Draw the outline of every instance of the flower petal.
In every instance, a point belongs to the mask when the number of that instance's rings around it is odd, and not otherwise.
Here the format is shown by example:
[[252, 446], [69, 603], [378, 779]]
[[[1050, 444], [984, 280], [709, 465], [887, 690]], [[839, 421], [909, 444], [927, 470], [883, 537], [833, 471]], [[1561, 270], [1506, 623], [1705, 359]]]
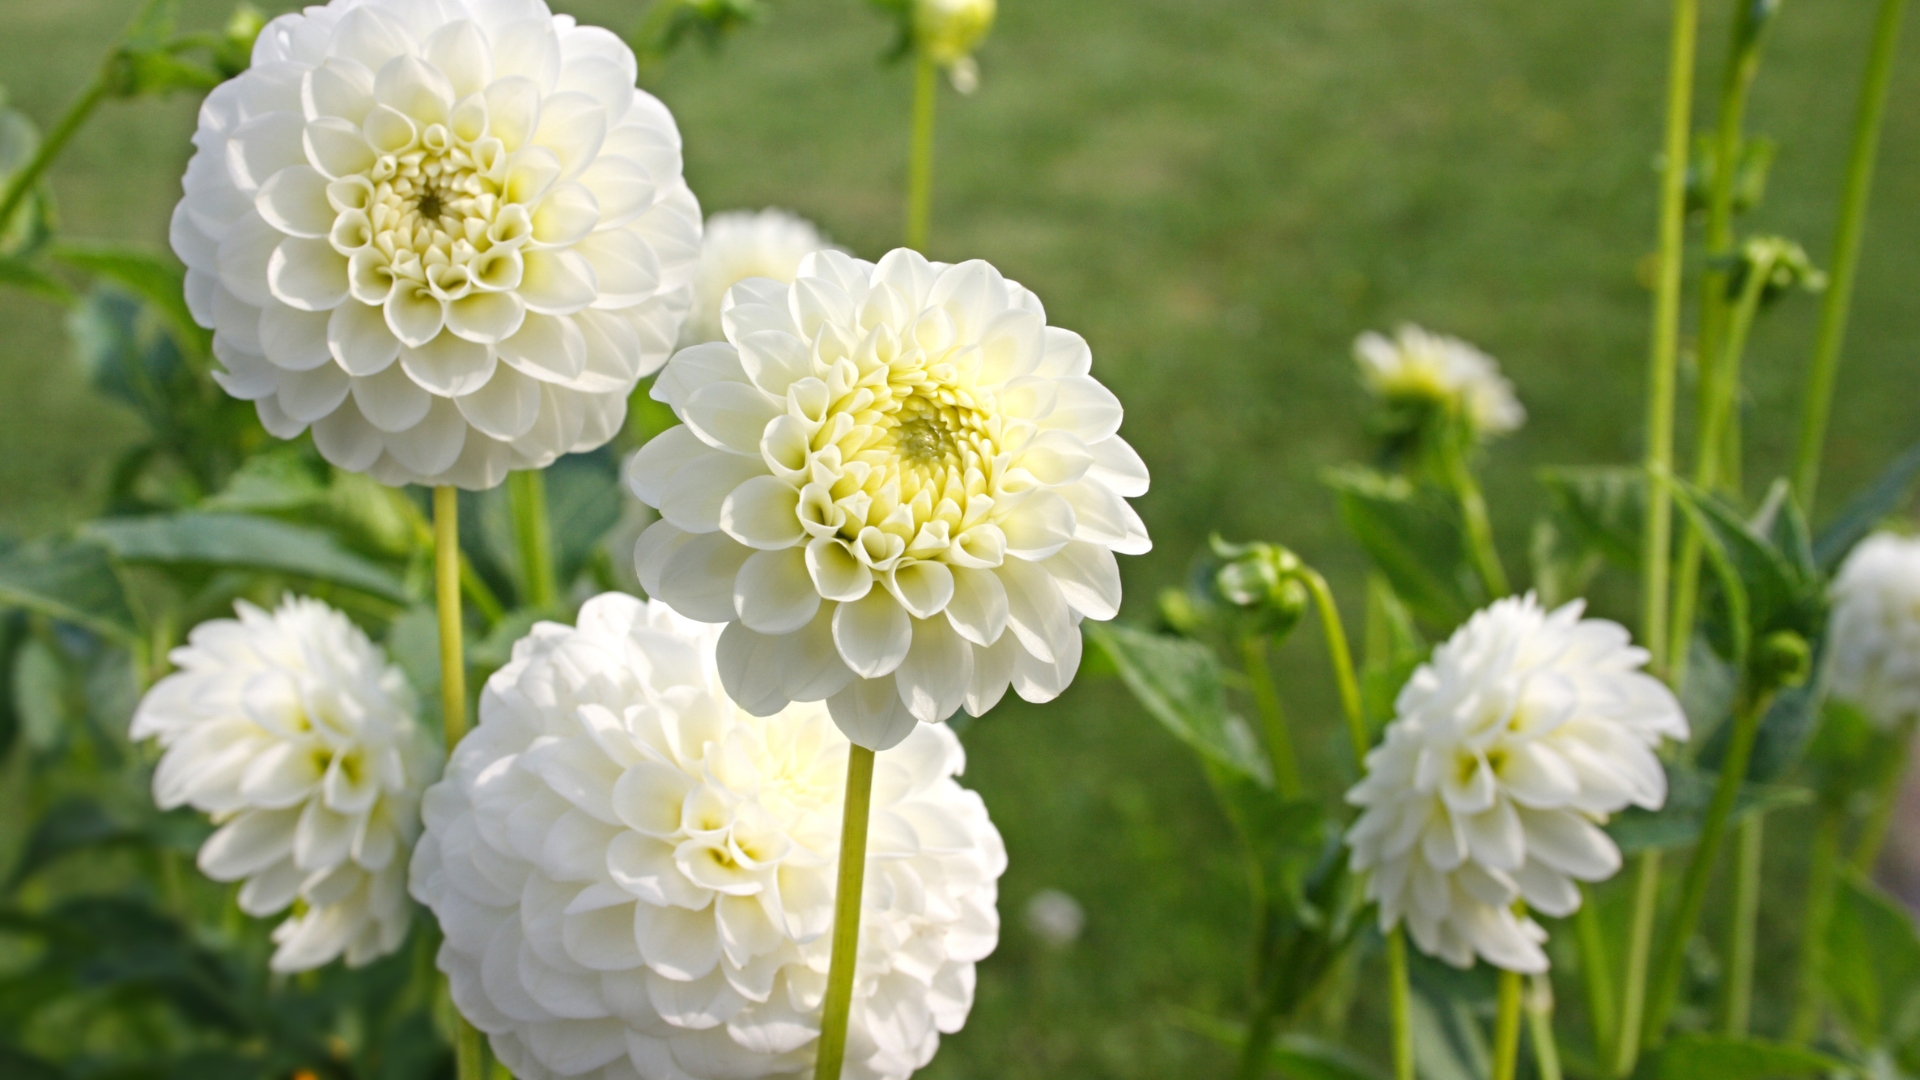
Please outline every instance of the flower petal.
[[841, 604], [835, 613], [833, 623], [834, 639], [842, 657], [855, 674], [865, 679], [880, 679], [898, 668], [911, 646], [912, 627], [909, 615], [890, 594], [882, 590], [873, 590], [860, 600]]
[[798, 631], [812, 620], [820, 608], [821, 599], [807, 573], [803, 549], [788, 546], [782, 550], [759, 550], [743, 564], [735, 583], [734, 601], [741, 622], [761, 634], [780, 635]]

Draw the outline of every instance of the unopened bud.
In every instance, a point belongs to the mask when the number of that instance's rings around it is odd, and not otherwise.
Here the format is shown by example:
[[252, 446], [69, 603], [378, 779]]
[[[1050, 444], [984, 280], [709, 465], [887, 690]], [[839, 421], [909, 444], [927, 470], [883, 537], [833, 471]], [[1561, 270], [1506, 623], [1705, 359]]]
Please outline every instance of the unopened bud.
[[992, 27], [996, 13], [996, 0], [915, 0], [912, 25], [915, 44], [931, 61], [944, 67], [952, 67], [970, 56], [986, 37]]
[[1286, 548], [1259, 542], [1241, 545], [1228, 544], [1216, 536], [1212, 541], [1213, 553], [1225, 562], [1214, 576], [1214, 589], [1222, 601], [1256, 618], [1257, 627], [1264, 633], [1283, 635], [1292, 629], [1304, 615], [1312, 597], [1298, 575], [1303, 565], [1296, 555]]
[[1811, 667], [1811, 650], [1806, 638], [1791, 630], [1780, 630], [1766, 636], [1756, 648], [1751, 662], [1752, 676], [1756, 683], [1767, 688], [1797, 687], [1806, 681]]

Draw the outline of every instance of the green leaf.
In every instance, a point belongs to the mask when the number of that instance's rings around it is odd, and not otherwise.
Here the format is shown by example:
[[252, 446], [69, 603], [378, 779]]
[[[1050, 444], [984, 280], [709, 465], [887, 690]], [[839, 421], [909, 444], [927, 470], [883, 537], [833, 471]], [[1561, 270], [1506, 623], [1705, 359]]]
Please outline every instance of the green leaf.
[[111, 845], [142, 844], [148, 838], [141, 830], [129, 828], [112, 819], [98, 803], [83, 797], [75, 797], [57, 804], [46, 811], [35, 825], [24, 851], [14, 868], [6, 888], [10, 891], [17, 889], [22, 882], [47, 866], [72, 853]]
[[[1761, 516], [1762, 531], [1746, 521], [1725, 501], [1682, 483], [1675, 490], [1676, 503], [1695, 527], [1707, 530], [1705, 548], [1722, 588], [1708, 595], [1716, 601], [1706, 605], [1708, 637], [1722, 654], [1733, 659], [1740, 651], [1736, 637], [1743, 632], [1748, 642], [1757, 643], [1773, 632], [1790, 629], [1810, 641], [1817, 640], [1824, 625], [1826, 606], [1824, 584], [1797, 538], [1804, 535], [1804, 526], [1792, 524], [1798, 513], [1782, 501]], [[1725, 606], [1730, 599], [1745, 607], [1744, 627], [1732, 628], [1733, 610]], [[1791, 553], [1783, 550], [1768, 534], [1777, 527], [1784, 530], [1780, 535], [1798, 549]], [[1737, 577], [1741, 588], [1732, 588], [1730, 577]], [[1717, 565], [1723, 556], [1726, 566]]]
[[[44, 174], [28, 193], [11, 222], [0, 221], [0, 256], [16, 256], [29, 252], [44, 240], [50, 229], [50, 197]], [[13, 175], [28, 165], [39, 151], [41, 140], [37, 127], [23, 114], [7, 106], [4, 88], [0, 88], [0, 189], [4, 189]], [[9, 280], [0, 275], [0, 281]]]
[[[1270, 1067], [1291, 1080], [1382, 1080], [1382, 1074], [1369, 1062], [1344, 1048], [1302, 1033], [1289, 1033], [1278, 1037], [1269, 1054]], [[1241, 1050], [1246, 1038], [1244, 1025], [1192, 1009], [1175, 1007], [1169, 1011], [1169, 1017], [1176, 1025], [1235, 1051]]]
[[1570, 542], [1628, 571], [1638, 570], [1642, 538], [1645, 497], [1644, 473], [1635, 467], [1565, 467], [1545, 469], [1538, 474], [1540, 483], [1547, 489], [1553, 521], [1568, 534]]
[[1830, 573], [1836, 569], [1855, 545], [1887, 518], [1897, 513], [1907, 502], [1920, 472], [1920, 442], [1900, 454], [1867, 488], [1854, 496], [1819, 536], [1814, 545], [1814, 556], [1819, 566]]
[[168, 430], [182, 402], [200, 397], [205, 389], [187, 362], [167, 317], [160, 310], [144, 304], [139, 297], [111, 286], [97, 286], [68, 314], [68, 332], [80, 364], [100, 392], [135, 408], [155, 429]]
[[1803, 1048], [1756, 1039], [1743, 1039], [1688, 1033], [1674, 1038], [1661, 1050], [1657, 1075], [1660, 1080], [1785, 1080], [1792, 1077], [1824, 1077], [1836, 1072], [1845, 1073], [1851, 1071], [1845, 1062]]
[[74, 302], [75, 295], [63, 282], [21, 259], [0, 256], [0, 286], [11, 286], [53, 302], [64, 305]]
[[[1686, 762], [1668, 762], [1666, 768], [1668, 779], [1668, 796], [1661, 809], [1653, 812], [1635, 806], [1615, 816], [1605, 827], [1623, 853], [1688, 846], [1696, 842], [1718, 778], [1715, 774], [1704, 772]], [[1742, 786], [1730, 819], [1735, 823], [1754, 813], [1810, 803], [1812, 796], [1805, 788], [1761, 784], [1750, 781]]]
[[1450, 499], [1438, 489], [1356, 467], [1345, 467], [1327, 472], [1323, 480], [1335, 491], [1345, 526], [1414, 614], [1434, 628], [1450, 631], [1479, 606], [1484, 596], [1465, 554], [1457, 511]]
[[211, 351], [212, 333], [195, 323], [185, 299], [185, 270], [175, 259], [142, 251], [99, 244], [58, 244], [50, 250], [51, 257], [99, 278], [103, 278], [123, 287], [163, 314], [179, 343], [204, 355]]
[[1084, 632], [1111, 656], [1124, 683], [1144, 707], [1178, 738], [1214, 762], [1266, 784], [1272, 783], [1268, 762], [1247, 722], [1227, 708], [1223, 672], [1214, 651], [1197, 642], [1120, 626], [1089, 623]]
[[22, 722], [15, 694], [16, 690], [14, 674], [17, 655], [29, 637], [24, 611], [0, 612], [0, 763], [6, 760], [21, 730]]
[[139, 637], [138, 624], [125, 590], [107, 549], [93, 542], [42, 542], [22, 546], [0, 557], [0, 606], [26, 609], [115, 638], [127, 640]]
[[331, 467], [307, 444], [281, 444], [247, 458], [222, 490], [198, 505], [202, 511], [236, 511], [324, 525], [355, 551], [382, 558], [405, 558], [423, 540], [421, 516], [403, 491], [380, 484], [367, 476]]
[[98, 520], [83, 527], [83, 534], [108, 546], [125, 562], [241, 568], [282, 573], [331, 582], [399, 603], [408, 599], [400, 580], [386, 569], [345, 549], [328, 533], [272, 519], [241, 514], [187, 513], [173, 515]]
[[583, 454], [563, 456], [546, 471], [546, 489], [557, 579], [563, 588], [579, 574], [598, 543], [619, 521], [624, 506], [618, 469], [612, 456], [604, 454]]
[[1395, 700], [1400, 690], [1431, 651], [1414, 626], [1406, 607], [1382, 576], [1373, 574], [1368, 576], [1363, 657], [1360, 675], [1363, 713], [1371, 730], [1377, 732], [1392, 719]]
[[1856, 1042], [1863, 1047], [1895, 1047], [1913, 1038], [1920, 992], [1920, 940], [1911, 915], [1894, 899], [1862, 877], [1853, 874], [1842, 882], [1829, 930], [1826, 979], [1829, 998]]

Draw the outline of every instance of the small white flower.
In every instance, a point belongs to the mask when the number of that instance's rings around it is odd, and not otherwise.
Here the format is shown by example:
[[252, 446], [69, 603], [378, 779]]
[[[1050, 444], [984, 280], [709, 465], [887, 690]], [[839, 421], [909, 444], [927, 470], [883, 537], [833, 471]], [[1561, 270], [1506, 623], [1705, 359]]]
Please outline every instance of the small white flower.
[[1346, 797], [1365, 810], [1347, 834], [1353, 870], [1370, 873], [1367, 895], [1378, 902], [1383, 930], [1405, 919], [1419, 948], [1456, 966], [1468, 967], [1476, 954], [1499, 967], [1533, 974], [1547, 970], [1543, 929], [1513, 910], [1517, 900], [1546, 915], [1566, 916], [1581, 904], [1576, 881], [1602, 881], [1618, 871], [1621, 853], [1598, 825], [1629, 805], [1658, 809], [1667, 795], [1665, 773], [1654, 751], [1663, 737], [1685, 740], [1689, 732], [1679, 704], [1663, 684], [1639, 670], [1649, 657], [1616, 622], [1581, 618], [1581, 600], [1548, 613], [1531, 595], [1501, 600], [1477, 613], [1417, 670], [1399, 695], [1384, 741], [1367, 756], [1367, 774]]
[[1879, 532], [1860, 543], [1846, 559], [1830, 589], [1834, 604], [1830, 628], [1832, 694], [1856, 705], [1877, 725], [1889, 729], [1920, 716], [1920, 540]]
[[982, 261], [947, 266], [900, 248], [874, 265], [831, 250], [808, 255], [793, 285], [752, 278], [732, 288], [722, 315], [727, 340], [682, 350], [663, 371], [651, 391], [684, 421], [637, 452], [626, 471], [636, 495], [663, 514], [636, 545], [637, 571], [646, 591], [690, 618], [730, 624], [719, 646], [721, 675], [734, 699], [761, 716], [794, 702], [826, 700], [836, 722], [859, 745], [885, 750], [922, 723], [942, 721], [961, 707], [981, 716], [1012, 687], [1029, 702], [1057, 697], [1075, 675], [1082, 651], [1079, 621], [1112, 619], [1122, 598], [1115, 554], [1141, 554], [1151, 547], [1143, 525], [1125, 499], [1147, 491], [1147, 470], [1118, 432], [1123, 408], [1090, 373], [1092, 355], [1079, 334], [1048, 326], [1038, 298]]
[[1056, 889], [1044, 889], [1032, 895], [1025, 907], [1024, 913], [1027, 929], [1048, 945], [1062, 949], [1076, 942], [1084, 930], [1086, 915], [1083, 906], [1071, 895]]
[[216, 881], [246, 880], [237, 900], [243, 912], [269, 916], [298, 900], [304, 909], [274, 930], [273, 970], [287, 973], [317, 967], [344, 953], [349, 965], [361, 965], [399, 948], [411, 920], [405, 889], [408, 849], [417, 835], [419, 795], [440, 766], [440, 751], [416, 719], [414, 697], [401, 672], [345, 616], [317, 600], [289, 597], [272, 614], [240, 601], [237, 619], [203, 622], [169, 658], [179, 670], [158, 682], [141, 701], [131, 725], [133, 739], [156, 738], [165, 750], [152, 781], [155, 802], [165, 810], [189, 804], [222, 825], [199, 850], [199, 868]]
[[659, 101], [634, 87], [637, 61], [617, 35], [553, 15], [542, 0], [338, 0], [277, 18], [257, 37], [250, 70], [214, 90], [204, 103], [170, 237], [187, 270], [187, 298], [196, 321], [215, 330], [216, 379], [231, 395], [254, 402], [265, 428], [286, 439], [309, 429], [327, 460], [386, 482], [492, 487], [511, 469], [541, 468], [561, 454], [600, 446], [619, 430], [633, 385], [665, 361], [688, 309], [701, 228], [698, 206], [682, 178], [681, 142], [672, 117]]
[[1521, 427], [1527, 415], [1494, 359], [1464, 341], [1406, 325], [1391, 339], [1372, 331], [1358, 337], [1354, 349], [1366, 388], [1381, 398], [1429, 400], [1461, 409], [1476, 433], [1486, 436], [1507, 434]]
[[[810, 1077], [828, 972], [848, 745], [817, 703], [759, 719], [735, 707], [721, 687], [714, 655], [721, 628], [685, 621], [663, 605], [609, 593], [583, 606], [577, 628], [539, 623], [484, 689], [478, 726], [458, 747], [445, 779], [425, 796], [426, 832], [414, 857], [413, 892], [437, 914], [446, 937], [439, 958], [460, 1011], [490, 1037], [496, 1055], [520, 1080], [694, 1080]], [[979, 797], [953, 781], [965, 762], [958, 740], [944, 727], [923, 727], [876, 764], [863, 916], [845, 1075], [851, 1080], [902, 1079], [931, 1060], [941, 1034], [959, 1031], [971, 1006], [976, 966], [997, 944], [996, 883], [1006, 866], [1004, 849]]]
[[693, 311], [682, 331], [679, 344], [683, 347], [725, 339], [720, 310], [728, 290], [744, 279], [759, 277], [790, 285], [806, 255], [832, 246], [813, 223], [787, 211], [771, 208], [760, 211], [730, 211], [712, 215], [706, 224], [693, 300]]

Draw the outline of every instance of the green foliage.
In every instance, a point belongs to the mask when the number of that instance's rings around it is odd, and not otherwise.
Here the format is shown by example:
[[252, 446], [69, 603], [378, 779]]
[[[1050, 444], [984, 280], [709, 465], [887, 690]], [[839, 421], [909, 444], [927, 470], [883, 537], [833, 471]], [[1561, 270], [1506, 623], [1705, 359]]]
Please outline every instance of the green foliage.
[[1345, 467], [1325, 473], [1324, 480], [1336, 492], [1343, 524], [1402, 601], [1429, 629], [1451, 631], [1485, 600], [1484, 592], [1476, 579], [1463, 544], [1459, 511], [1440, 489], [1356, 467]]
[[[1652, 812], [1635, 806], [1615, 816], [1605, 827], [1623, 853], [1689, 847], [1698, 840], [1718, 777], [1684, 761], [1667, 763], [1668, 791], [1664, 806]], [[1749, 782], [1743, 785], [1730, 817], [1730, 825], [1752, 815], [1809, 803], [1813, 796], [1806, 789], [1793, 786], [1776, 786], [1755, 782], [1750, 771]]]
[[99, 543], [47, 541], [33, 542], [0, 556], [0, 605], [31, 611], [121, 640], [138, 636], [138, 624], [108, 549]]
[[1862, 1049], [1884, 1049], [1898, 1053], [1910, 1072], [1920, 1056], [1920, 940], [1911, 915], [1895, 900], [1862, 878], [1850, 877], [1842, 882], [1829, 930], [1826, 972], [1827, 992], [1854, 1045]]
[[[1270, 1068], [1291, 1080], [1384, 1080], [1383, 1074], [1365, 1059], [1342, 1047], [1305, 1034], [1289, 1034], [1277, 1040], [1269, 1055]], [[1191, 1009], [1176, 1008], [1169, 1011], [1169, 1018], [1174, 1024], [1237, 1051], [1246, 1038], [1243, 1025]]]
[[1784, 1080], [1801, 1077], [1825, 1078], [1851, 1071], [1845, 1062], [1800, 1047], [1754, 1039], [1704, 1035], [1683, 1035], [1668, 1043], [1660, 1052], [1656, 1074], [1659, 1080]]
[[102, 544], [124, 562], [204, 569], [237, 568], [284, 573], [300, 579], [338, 584], [399, 604], [408, 598], [403, 584], [391, 572], [345, 549], [332, 536], [322, 531], [257, 516], [195, 512], [174, 515], [102, 519], [88, 524], [81, 534]]
[[1853, 497], [1815, 541], [1813, 549], [1816, 562], [1826, 572], [1833, 573], [1855, 545], [1907, 503], [1920, 473], [1920, 444], [1916, 444], [1899, 455], [1864, 489]]
[[1128, 689], [1167, 730], [1213, 763], [1265, 785], [1272, 784], [1271, 769], [1248, 721], [1228, 708], [1223, 670], [1213, 651], [1199, 642], [1113, 625], [1086, 624], [1085, 634], [1111, 657]]

